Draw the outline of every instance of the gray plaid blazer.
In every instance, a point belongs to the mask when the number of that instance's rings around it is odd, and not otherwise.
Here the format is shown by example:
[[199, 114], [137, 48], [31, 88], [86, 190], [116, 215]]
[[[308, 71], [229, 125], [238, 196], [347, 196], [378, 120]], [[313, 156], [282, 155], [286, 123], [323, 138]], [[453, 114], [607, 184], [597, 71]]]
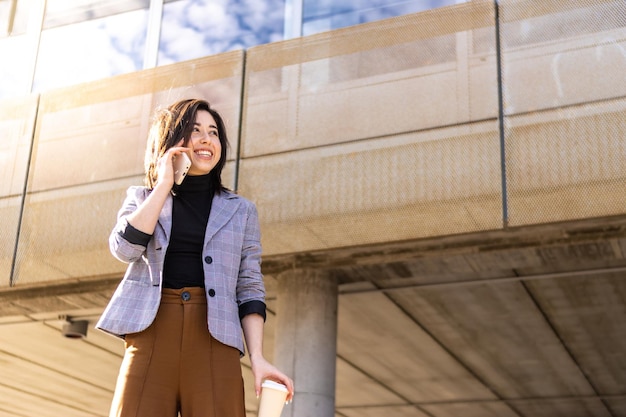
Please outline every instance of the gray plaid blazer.
[[[203, 258], [210, 255], [214, 261], [209, 264], [203, 262], [205, 288], [215, 289], [215, 295], [208, 301], [207, 322], [209, 331], [220, 342], [238, 349], [243, 353], [244, 347], [239, 314], [239, 305], [254, 300], [265, 301], [265, 291], [261, 269], [261, 256], [260, 233], [257, 210], [253, 203], [233, 193], [223, 192], [215, 195], [205, 235]], [[111, 252], [118, 259], [129, 264], [125, 274], [95, 327], [119, 337], [146, 329], [154, 320], [160, 303], [163, 265], [172, 225], [172, 197], [169, 196], [161, 212], [157, 226], [147, 247], [132, 244], [122, 238], [120, 232], [126, 229], [126, 217], [135, 210], [149, 195], [148, 188], [135, 186], [128, 189], [126, 198], [118, 214], [117, 223], [110, 235], [109, 243]]]

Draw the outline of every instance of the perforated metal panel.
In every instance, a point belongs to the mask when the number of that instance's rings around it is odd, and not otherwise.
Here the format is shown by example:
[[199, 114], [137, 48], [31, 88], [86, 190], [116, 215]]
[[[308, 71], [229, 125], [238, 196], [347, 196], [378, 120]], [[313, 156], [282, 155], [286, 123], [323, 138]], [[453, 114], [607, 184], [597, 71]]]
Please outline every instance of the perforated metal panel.
[[[3, 115], [1, 128], [11, 138], [1, 155], [20, 162], [11, 170], [9, 188], [3, 182], [1, 283], [8, 284], [19, 218], [30, 136], [34, 136], [34, 148], [13, 279], [17, 283], [119, 273], [124, 265], [107, 263], [110, 256], [104, 240], [128, 183], [140, 183], [142, 158], [148, 119], [154, 107], [192, 96], [208, 97], [226, 118], [232, 147], [224, 181], [258, 204], [266, 255], [353, 246], [497, 229], [505, 227], [625, 214], [626, 148], [624, 139], [626, 98], [626, 3], [619, 1], [497, 1], [476, 1], [273, 44], [136, 73], [44, 94], [38, 107], [37, 132], [32, 132], [35, 104], [14, 118]], [[241, 127], [241, 149], [236, 148]], [[495, 38], [499, 29], [500, 52]]]
[[243, 66], [243, 52], [239, 51], [198, 61], [192, 61], [47, 93], [41, 96], [33, 153], [13, 279], [17, 285], [45, 281], [122, 274], [126, 267], [110, 255], [108, 248], [108, 235], [115, 222], [115, 216], [124, 198], [127, 186], [143, 184], [143, 158], [149, 126], [154, 109], [184, 98], [201, 97], [208, 99], [227, 119], [233, 147], [230, 160], [223, 173], [225, 185], [234, 188], [235, 172], [233, 159], [237, 151], [238, 126]]
[[9, 286], [15, 248], [18, 230], [24, 185], [26, 180], [30, 145], [35, 123], [37, 108], [37, 97], [27, 97], [22, 99], [4, 100], [0, 104], [0, 162], [0, 287]]
[[240, 184], [240, 191], [258, 203], [262, 222], [264, 251], [269, 254], [303, 251], [467, 232], [501, 227], [501, 192], [495, 47], [494, 10], [489, 2], [475, 2], [252, 49], [248, 54]]
[[508, 196], [509, 224], [515, 226], [623, 214], [626, 210], [626, 98], [626, 3], [622, 1], [578, 1], [564, 0], [547, 2], [527, 1], [501, 1], [501, 30], [504, 91], [506, 170]]

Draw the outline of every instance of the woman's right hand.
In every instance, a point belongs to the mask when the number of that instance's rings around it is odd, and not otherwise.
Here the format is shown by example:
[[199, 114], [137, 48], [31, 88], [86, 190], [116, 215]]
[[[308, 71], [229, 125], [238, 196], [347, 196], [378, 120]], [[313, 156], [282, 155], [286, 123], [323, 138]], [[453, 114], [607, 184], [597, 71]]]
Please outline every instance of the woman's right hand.
[[173, 165], [174, 159], [184, 152], [188, 152], [188, 148], [182, 146], [185, 141], [181, 140], [174, 146], [167, 150], [163, 156], [157, 161], [157, 182], [154, 188], [156, 188], [160, 185], [167, 188], [169, 190], [173, 187], [174, 181], [174, 170]]
[[153, 190], [134, 212], [128, 215], [127, 220], [132, 226], [141, 231], [148, 234], [153, 234], [162, 208], [169, 195], [174, 183], [174, 174], [173, 161], [175, 157], [183, 152], [189, 152], [188, 148], [181, 146], [183, 142], [182, 140], [169, 150], [157, 161], [157, 181]]

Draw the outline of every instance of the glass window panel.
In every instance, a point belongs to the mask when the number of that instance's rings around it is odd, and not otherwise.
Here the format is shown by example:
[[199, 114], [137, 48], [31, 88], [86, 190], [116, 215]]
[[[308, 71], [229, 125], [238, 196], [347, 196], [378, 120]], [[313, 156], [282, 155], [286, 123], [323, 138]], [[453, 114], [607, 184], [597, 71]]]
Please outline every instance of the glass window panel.
[[411, 0], [407, 1], [371, 0], [350, 0], [339, 2], [332, 0], [304, 0], [303, 21], [303, 32], [304, 36], [354, 25], [418, 12], [431, 9], [466, 2], [462, 0]]
[[142, 69], [148, 14], [148, 10], [137, 10], [103, 18], [46, 30], [42, 32], [40, 49], [35, 76], [34, 91], [40, 91], [105, 78], [120, 74], [136, 71]]
[[182, 0], [167, 3], [164, 5], [161, 35], [159, 50], [158, 65], [163, 65], [240, 49], [246, 49], [252, 46], [283, 40], [285, 0], [222, 0], [218, 1]]
[[[29, 64], [32, 60], [25, 51], [28, 51], [27, 45], [29, 45], [27, 35], [21, 35], [0, 39], [0, 57], [4, 57], [3, 63], [0, 67], [0, 98], [15, 97], [21, 95], [27, 94], [30, 84], [28, 77], [30, 76]], [[10, 59], [5, 58], [10, 57]]]
[[46, 5], [46, 12], [44, 20], [44, 28], [46, 29], [85, 21], [92, 20], [141, 9], [148, 9], [150, 4], [150, 0], [127, 0], [123, 1], [117, 0], [72, 0], [71, 2], [66, 0], [47, 0]]

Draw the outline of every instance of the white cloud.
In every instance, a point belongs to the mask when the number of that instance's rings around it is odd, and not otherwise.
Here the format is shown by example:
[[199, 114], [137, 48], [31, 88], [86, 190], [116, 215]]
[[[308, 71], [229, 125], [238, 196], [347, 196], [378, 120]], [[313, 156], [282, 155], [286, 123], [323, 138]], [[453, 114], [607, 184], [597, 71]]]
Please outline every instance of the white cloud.
[[169, 3], [164, 6], [164, 23], [163, 28], [167, 31], [175, 31], [181, 28], [191, 28], [205, 35], [215, 39], [232, 38], [237, 36], [239, 27], [236, 17], [229, 8], [229, 5], [223, 1], [213, 1], [209, 2], [194, 0]]
[[104, 78], [141, 69], [145, 39], [146, 21], [145, 12], [141, 10], [112, 16], [107, 18], [87, 21], [79, 24], [63, 26], [47, 30], [42, 33], [40, 51], [38, 58], [35, 82], [35, 90], [42, 90]]
[[146, 30], [148, 22], [148, 13], [144, 11], [139, 12], [126, 13], [115, 16], [115, 18], [103, 19], [104, 30], [111, 35], [112, 42], [120, 52], [130, 55], [136, 55], [142, 57], [145, 44]]
[[283, 0], [269, 0], [265, 1], [251, 0], [241, 0], [239, 7], [239, 14], [245, 25], [255, 32], [260, 31], [269, 31], [275, 33], [282, 33], [284, 17], [284, 9], [285, 5]]
[[[284, 0], [270, 0], [266, 2], [255, 0], [215, 0], [211, 1], [195, 0], [187, 0], [165, 4], [164, 9], [164, 17], [161, 35], [161, 45], [159, 59], [159, 65], [169, 62], [173, 62], [195, 58], [248, 47], [282, 39], [284, 4]], [[191, 43], [196, 45], [181, 45], [181, 41]], [[188, 31], [189, 27], [195, 32], [194, 36]], [[201, 36], [201, 42], [195, 34]]]
[[[180, 27], [174, 30], [162, 31], [160, 57], [167, 58], [171, 62], [177, 62], [183, 60], [190, 59], [211, 54], [204, 44], [204, 36], [196, 30], [189, 28]], [[160, 66], [165, 63], [159, 59]]]

